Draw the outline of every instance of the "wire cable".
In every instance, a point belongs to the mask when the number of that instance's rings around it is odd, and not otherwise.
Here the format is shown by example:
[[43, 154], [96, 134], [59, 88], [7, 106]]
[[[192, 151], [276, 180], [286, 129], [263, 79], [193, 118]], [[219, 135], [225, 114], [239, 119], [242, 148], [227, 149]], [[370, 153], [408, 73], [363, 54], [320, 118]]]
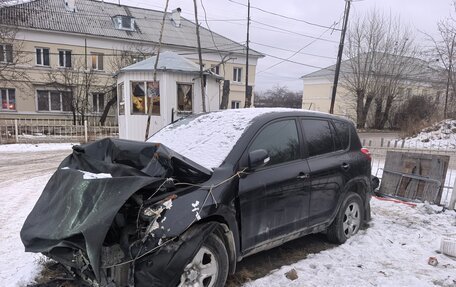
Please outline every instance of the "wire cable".
[[[311, 22], [305, 20], [292, 17], [280, 14], [270, 11], [258, 7], [252, 6], [250, 7], [253, 9], [255, 9], [264, 13], [270, 14], [275, 16], [283, 18], [300, 22], [317, 27], [322, 28], [330, 28], [335, 25], [334, 24], [330, 26], [323, 25]], [[238, 2], [233, 0], [228, 0], [228, 1], [242, 6], [247, 7], [247, 5], [243, 3]], [[340, 32], [340, 29], [336, 29], [334, 30], [339, 30]]]

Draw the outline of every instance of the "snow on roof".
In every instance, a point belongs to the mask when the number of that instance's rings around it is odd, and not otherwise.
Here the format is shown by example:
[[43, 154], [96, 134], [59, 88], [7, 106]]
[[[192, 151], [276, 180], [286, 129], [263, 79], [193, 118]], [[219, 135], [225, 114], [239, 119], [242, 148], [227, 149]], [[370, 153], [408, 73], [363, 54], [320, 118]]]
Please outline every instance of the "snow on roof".
[[290, 112], [297, 111], [296, 109], [278, 108], [249, 108], [247, 109], [235, 109], [203, 114], [181, 120], [162, 129], [148, 139], [148, 142], [155, 142], [163, 144], [180, 154], [201, 165], [209, 169], [215, 168], [221, 165], [243, 133], [253, 120], [257, 117], [268, 113], [277, 112]]
[[[199, 66], [195, 63], [189, 60], [182, 56], [170, 51], [166, 51], [161, 53], [160, 54], [159, 59], [157, 67], [158, 70], [170, 70], [188, 72], [192, 72], [196, 73], [199, 72]], [[154, 56], [149, 58], [121, 69], [121, 71], [153, 71], [156, 59], [156, 56]]]

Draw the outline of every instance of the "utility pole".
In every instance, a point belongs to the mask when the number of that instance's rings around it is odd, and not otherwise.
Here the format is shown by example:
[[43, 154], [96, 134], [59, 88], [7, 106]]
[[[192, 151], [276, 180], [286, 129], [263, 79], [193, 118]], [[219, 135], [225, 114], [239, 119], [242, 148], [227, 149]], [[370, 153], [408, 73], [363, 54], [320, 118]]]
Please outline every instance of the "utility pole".
[[86, 107], [88, 107], [88, 93], [89, 95], [88, 86], [88, 61], [87, 56], [88, 58], [87, 49], [87, 40], [85, 37], [84, 42], [84, 51], [85, 63], [84, 67], [85, 67], [84, 73], [85, 91], [85, 102], [83, 102], [83, 105], [81, 109], [83, 111], [82, 114], [82, 120], [81, 118], [82, 123], [84, 123], [86, 111]]
[[249, 95], [248, 76], [249, 78], [249, 37], [250, 17], [250, 0], [248, 0], [248, 8], [247, 27], [247, 32], [246, 51], [246, 64], [245, 83], [245, 108], [249, 108], [251, 105], [251, 95]]
[[351, 0], [344, 0], [346, 1], [345, 6], [343, 25], [339, 47], [336, 67], [332, 92], [331, 103], [329, 113], [332, 114], [334, 113], [334, 107], [339, 76], [342, 57], [344, 45], [344, 41], [348, 22], [350, 8]]
[[197, 41], [198, 48], [199, 64], [200, 70], [199, 72], [201, 89], [202, 101], [202, 108], [203, 112], [206, 112], [205, 93], [205, 81], [203, 75], [203, 66], [201, 48], [198, 17], [197, 14], [197, 4], [196, 0], [193, 0], [194, 4], [195, 20], [196, 27]]

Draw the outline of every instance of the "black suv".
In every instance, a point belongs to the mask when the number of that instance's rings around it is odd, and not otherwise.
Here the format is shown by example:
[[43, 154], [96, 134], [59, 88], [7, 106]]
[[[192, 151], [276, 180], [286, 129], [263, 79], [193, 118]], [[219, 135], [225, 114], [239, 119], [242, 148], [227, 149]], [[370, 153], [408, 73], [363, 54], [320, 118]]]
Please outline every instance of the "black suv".
[[145, 143], [108, 139], [74, 148], [74, 153], [64, 160], [46, 187], [36, 205], [24, 224], [21, 236], [27, 251], [41, 252], [65, 265], [71, 271], [93, 285], [115, 286], [223, 286], [229, 272], [234, 272], [236, 263], [244, 257], [310, 233], [325, 232], [331, 241], [342, 243], [355, 234], [370, 218], [371, 172], [369, 152], [362, 147], [353, 124], [344, 118], [322, 113], [288, 109], [241, 109], [196, 115], [179, 121], [161, 130]]

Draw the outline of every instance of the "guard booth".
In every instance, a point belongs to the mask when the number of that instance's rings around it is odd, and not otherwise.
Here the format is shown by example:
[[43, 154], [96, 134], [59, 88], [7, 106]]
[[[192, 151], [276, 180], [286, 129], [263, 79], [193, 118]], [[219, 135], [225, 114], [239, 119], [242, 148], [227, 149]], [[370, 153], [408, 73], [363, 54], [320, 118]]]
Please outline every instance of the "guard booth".
[[[147, 59], [121, 69], [117, 76], [117, 87], [119, 135], [121, 139], [144, 141], [149, 107], [152, 111], [151, 123], [148, 134], [151, 135], [178, 118], [203, 112], [202, 104], [201, 83], [199, 76], [199, 66], [193, 62], [173, 52], [162, 52], [159, 57], [157, 68], [157, 81], [153, 82], [153, 73], [156, 56]], [[221, 94], [220, 89], [220, 83], [223, 78], [209, 71], [204, 71], [206, 107], [207, 112], [219, 110]]]

